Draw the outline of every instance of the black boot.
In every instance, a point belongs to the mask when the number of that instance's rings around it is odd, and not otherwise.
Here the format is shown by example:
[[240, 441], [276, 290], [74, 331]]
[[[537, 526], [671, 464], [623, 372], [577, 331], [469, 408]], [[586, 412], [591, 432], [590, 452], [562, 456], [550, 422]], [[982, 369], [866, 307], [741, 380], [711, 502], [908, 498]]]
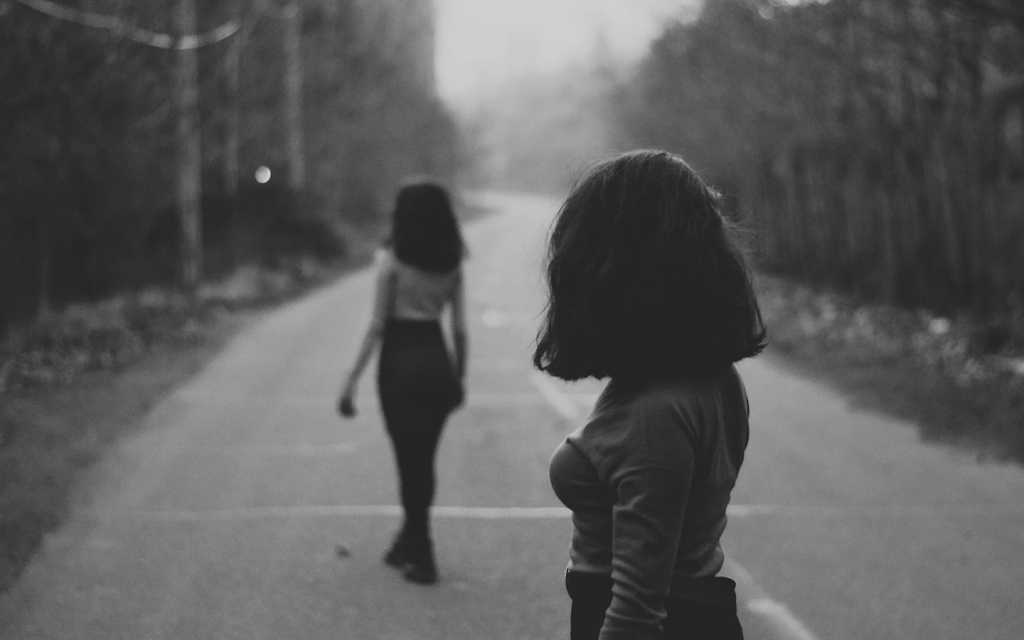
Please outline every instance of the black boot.
[[400, 531], [396, 536], [390, 548], [385, 555], [383, 559], [384, 563], [395, 568], [402, 569], [408, 563], [406, 549], [406, 544], [404, 538], [404, 532]]
[[406, 564], [404, 570], [403, 574], [406, 580], [413, 583], [426, 585], [436, 583], [438, 579], [436, 564], [432, 558], [428, 561], [423, 561]]
[[405, 564], [403, 568], [403, 574], [406, 580], [418, 584], [434, 584], [438, 581], [437, 569], [431, 541], [428, 539], [415, 544], [411, 544], [406, 547]]

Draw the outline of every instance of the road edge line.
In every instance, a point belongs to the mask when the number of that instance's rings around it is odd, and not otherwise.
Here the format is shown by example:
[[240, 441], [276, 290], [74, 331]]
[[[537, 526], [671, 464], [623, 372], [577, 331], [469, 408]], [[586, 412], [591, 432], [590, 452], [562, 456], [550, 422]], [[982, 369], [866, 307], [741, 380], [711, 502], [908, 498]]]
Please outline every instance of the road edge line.
[[566, 420], [572, 422], [578, 421], [581, 417], [581, 413], [577, 407], [569, 397], [556, 387], [546, 375], [538, 371], [532, 371], [529, 377], [530, 381], [533, 385], [555, 410]]
[[739, 591], [747, 595], [745, 605], [749, 611], [767, 620], [779, 637], [785, 640], [820, 640], [785, 604], [774, 599], [756, 582], [751, 574], [733, 558], [727, 556], [723, 568], [725, 572], [736, 580]]

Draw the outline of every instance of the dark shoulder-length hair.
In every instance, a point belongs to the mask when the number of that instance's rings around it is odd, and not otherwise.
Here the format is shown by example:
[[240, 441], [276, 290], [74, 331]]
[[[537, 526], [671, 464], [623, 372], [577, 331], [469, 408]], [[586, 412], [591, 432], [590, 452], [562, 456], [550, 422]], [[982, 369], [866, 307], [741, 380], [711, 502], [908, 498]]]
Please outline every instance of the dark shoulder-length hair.
[[389, 242], [396, 257], [402, 262], [429, 272], [446, 272], [459, 266], [465, 254], [464, 242], [447, 191], [436, 183], [423, 180], [408, 183], [399, 190], [396, 199]]
[[559, 211], [549, 238], [546, 274], [550, 297], [533, 356], [536, 367], [566, 381], [590, 377], [635, 380], [681, 374], [708, 374], [763, 351], [766, 344], [766, 332], [747, 265], [720, 210], [720, 197], [680, 157], [663, 151], [641, 150], [620, 155], [599, 163], [576, 184]]

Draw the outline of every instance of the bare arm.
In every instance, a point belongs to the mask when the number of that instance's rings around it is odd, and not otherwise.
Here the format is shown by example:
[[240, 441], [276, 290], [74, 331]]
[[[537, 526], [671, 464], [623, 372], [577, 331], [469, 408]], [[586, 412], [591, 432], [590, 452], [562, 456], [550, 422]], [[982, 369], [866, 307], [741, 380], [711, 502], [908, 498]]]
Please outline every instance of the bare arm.
[[452, 305], [452, 323], [451, 321], [456, 362], [456, 373], [460, 380], [464, 380], [466, 374], [468, 354], [468, 340], [465, 304], [464, 280], [461, 272], [453, 294]]
[[364, 336], [359, 352], [343, 387], [339, 404], [339, 410], [342, 415], [351, 416], [355, 414], [354, 401], [358, 380], [382, 338], [391, 300], [394, 294], [393, 264], [390, 257], [383, 260], [377, 275], [373, 311], [369, 326]]

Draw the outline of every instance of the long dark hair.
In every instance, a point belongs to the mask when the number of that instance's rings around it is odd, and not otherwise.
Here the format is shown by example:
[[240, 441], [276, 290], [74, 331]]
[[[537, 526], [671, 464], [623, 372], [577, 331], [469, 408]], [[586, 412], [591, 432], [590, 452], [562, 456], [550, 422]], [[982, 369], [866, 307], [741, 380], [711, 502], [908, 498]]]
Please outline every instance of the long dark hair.
[[404, 185], [398, 193], [393, 214], [392, 232], [389, 240], [395, 255], [401, 261], [429, 272], [445, 272], [459, 266], [465, 254], [464, 242], [447, 191], [437, 184], [429, 181], [416, 181]]
[[572, 381], [587, 377], [637, 379], [678, 374], [707, 374], [764, 350], [766, 333], [745, 260], [731, 235], [729, 222], [720, 213], [720, 195], [704, 183], [680, 157], [663, 151], [639, 150], [616, 156], [597, 165], [577, 183], [559, 211], [548, 242], [547, 275], [550, 297], [534, 355], [535, 366], [557, 377]]

